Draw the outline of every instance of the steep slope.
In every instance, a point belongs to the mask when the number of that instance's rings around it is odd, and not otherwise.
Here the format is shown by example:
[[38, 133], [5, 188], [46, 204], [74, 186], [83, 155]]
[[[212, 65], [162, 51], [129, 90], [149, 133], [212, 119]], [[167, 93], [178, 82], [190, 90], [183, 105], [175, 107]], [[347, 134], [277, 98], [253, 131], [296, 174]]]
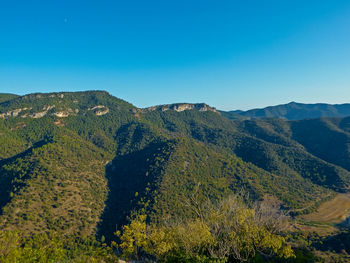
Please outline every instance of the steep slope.
[[350, 104], [341, 104], [335, 105], [319, 103], [317, 104], [305, 104], [301, 103], [291, 102], [291, 103], [263, 108], [261, 109], [254, 109], [246, 111], [234, 111], [226, 112], [225, 115], [226, 116], [233, 119], [237, 118], [237, 115], [242, 117], [255, 119], [256, 118], [280, 118], [288, 120], [295, 120], [310, 119], [324, 117], [345, 117], [350, 116]]
[[281, 121], [276, 122], [270, 121], [232, 121], [228, 120], [216, 113], [204, 113], [192, 111], [193, 112], [180, 113], [178, 118], [171, 112], [154, 112], [145, 116], [149, 121], [169, 130], [178, 133], [185, 133], [186, 135], [210, 145], [214, 147], [219, 147], [235, 154], [246, 162], [250, 162], [267, 171], [276, 174], [292, 178], [299, 175], [313, 183], [338, 191], [343, 191], [348, 187], [350, 175], [348, 171], [337, 166], [307, 152], [303, 146], [292, 138], [290, 134], [284, 134], [278, 131], [282, 128], [291, 132], [290, 123]]
[[[1, 189], [0, 202], [2, 209], [0, 224], [0, 229], [20, 229], [24, 233], [44, 232], [49, 230], [59, 232], [66, 235], [72, 234], [80, 236], [94, 235], [97, 225], [104, 208], [108, 191], [105, 173], [105, 166], [114, 156], [116, 143], [114, 139], [115, 131], [121, 126], [134, 118], [133, 106], [104, 92], [93, 92], [69, 93], [37, 94], [28, 95], [0, 103], [2, 118], [0, 118], [0, 173]], [[64, 111], [67, 115], [58, 114]]]
[[23, 128], [24, 124], [20, 123], [16, 124], [11, 127], [7, 127], [7, 125], [5, 125], [4, 121], [0, 119], [0, 160], [3, 158], [7, 158], [12, 156], [20, 152], [25, 150], [28, 146], [28, 145], [25, 139], [21, 138], [21, 136], [15, 132], [13, 131], [18, 129]]
[[100, 215], [104, 208], [104, 204], [107, 194], [107, 182], [104, 172], [104, 166], [111, 157], [92, 144], [83, 140], [70, 132], [65, 130], [59, 131], [51, 137], [22, 153], [7, 159], [1, 160], [1, 199], [3, 208], [0, 220], [0, 229], [7, 230], [13, 229], [20, 230], [24, 233], [41, 233], [49, 230], [67, 234], [86, 236], [93, 234]]
[[307, 151], [322, 159], [340, 166], [350, 171], [350, 132], [346, 128], [350, 122], [350, 118], [338, 119], [331, 119], [324, 118], [307, 121], [291, 122], [291, 129], [293, 133], [292, 138], [304, 146]]
[[312, 184], [299, 176], [293, 177], [294, 188], [292, 192], [290, 188], [291, 179], [286, 177], [267, 172], [250, 163], [246, 163], [235, 155], [221, 151], [217, 151], [210, 147], [205, 146], [205, 144], [192, 140], [184, 139], [179, 140], [170, 156], [161, 178], [158, 182], [158, 187], [156, 199], [157, 201], [154, 206], [153, 217], [156, 218], [162, 217], [169, 220], [174, 217], [180, 217], [185, 218], [191, 216], [192, 211], [187, 202], [196, 194], [197, 202], [205, 202], [209, 199], [212, 200], [219, 200], [230, 194], [238, 193], [243, 191], [249, 194], [250, 198], [254, 200], [263, 198], [267, 195], [276, 197], [287, 205], [300, 204], [304, 205], [309, 201], [313, 201], [317, 198], [327, 195], [327, 191], [318, 186]]

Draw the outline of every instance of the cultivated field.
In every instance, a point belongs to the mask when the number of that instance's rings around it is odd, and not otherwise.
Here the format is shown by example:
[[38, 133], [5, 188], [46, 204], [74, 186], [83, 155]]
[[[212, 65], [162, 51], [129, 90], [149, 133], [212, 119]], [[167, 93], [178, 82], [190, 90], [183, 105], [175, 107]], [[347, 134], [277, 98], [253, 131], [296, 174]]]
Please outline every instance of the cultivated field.
[[315, 222], [333, 224], [337, 224], [342, 222], [346, 220], [346, 219], [350, 214], [350, 193], [345, 194], [339, 194], [333, 199], [324, 203], [318, 208], [316, 212], [309, 214], [301, 216], [300, 218], [306, 221], [311, 222]]

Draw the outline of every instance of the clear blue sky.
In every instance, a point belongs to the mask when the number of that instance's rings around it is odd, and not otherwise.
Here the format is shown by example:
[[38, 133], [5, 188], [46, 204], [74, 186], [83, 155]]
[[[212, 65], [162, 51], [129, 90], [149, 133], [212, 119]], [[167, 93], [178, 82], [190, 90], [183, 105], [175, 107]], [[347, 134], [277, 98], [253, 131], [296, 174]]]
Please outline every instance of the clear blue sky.
[[72, 91], [94, 89], [105, 90], [140, 107], [175, 102], [205, 102], [220, 109], [245, 109], [285, 103], [290, 101], [339, 103], [350, 102], [350, 0], [221, 0], [191, 0], [137, 0], [91, 1], [57, 0], [44, 1], [12, 0], [0, 2], [0, 92], [23, 94], [35, 92]]

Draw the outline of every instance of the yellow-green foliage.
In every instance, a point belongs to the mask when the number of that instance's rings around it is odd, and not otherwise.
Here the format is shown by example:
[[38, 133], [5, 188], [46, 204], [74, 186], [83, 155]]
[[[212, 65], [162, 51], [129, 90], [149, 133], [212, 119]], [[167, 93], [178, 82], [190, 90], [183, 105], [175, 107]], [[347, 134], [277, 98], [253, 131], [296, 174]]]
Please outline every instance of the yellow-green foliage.
[[123, 226], [123, 232], [122, 236], [119, 230], [115, 234], [119, 236], [121, 241], [120, 247], [123, 251], [123, 255], [127, 258], [128, 258], [133, 255], [133, 256], [137, 258], [139, 248], [146, 246], [147, 242], [146, 229], [146, 225], [145, 221], [146, 217], [145, 215], [140, 215], [128, 225]]
[[51, 236], [49, 240], [46, 235], [38, 235], [23, 244], [23, 239], [18, 232], [2, 231], [0, 233], [0, 262], [6, 263], [27, 262], [56, 262], [60, 261], [64, 259], [64, 254], [63, 245], [61, 241], [55, 236]]
[[[222, 258], [233, 257], [239, 260], [246, 260], [261, 252], [265, 254], [273, 254], [287, 258], [293, 255], [291, 248], [287, 245], [284, 237], [273, 233], [280, 231], [274, 227], [265, 224], [270, 218], [264, 218], [258, 209], [248, 208], [240, 198], [236, 197], [229, 197], [220, 203], [218, 208], [211, 208], [209, 212], [204, 214], [204, 220], [209, 226], [216, 241], [213, 246], [209, 246], [209, 252], [213, 257]], [[277, 217], [271, 217], [270, 220], [281, 220]]]
[[208, 225], [204, 222], [198, 219], [184, 224], [178, 224], [170, 226], [157, 226], [153, 225], [148, 227], [147, 243], [144, 250], [148, 253], [162, 259], [166, 258], [170, 253], [177, 252], [188, 254], [194, 256], [202, 254], [205, 250], [208, 247], [215, 244], [215, 240]]
[[25, 237], [18, 231], [0, 231], [0, 263], [20, 263], [24, 262], [29, 263], [33, 262], [38, 263], [75, 262], [85, 263], [88, 262], [117, 262], [117, 259], [110, 248], [105, 245], [93, 240], [82, 240], [70, 238], [70, 239], [53, 233], [33, 235], [29, 237]]
[[271, 225], [266, 224], [268, 218], [264, 218], [258, 209], [248, 208], [241, 199], [236, 197], [229, 197], [221, 202], [219, 205], [210, 205], [206, 207], [207, 211], [202, 211], [196, 219], [169, 224], [164, 221], [162, 225], [146, 224], [146, 215], [137, 216], [129, 225], [123, 227], [123, 233], [117, 233], [120, 237], [120, 247], [123, 251], [123, 255], [127, 258], [136, 258], [139, 254], [141, 249], [145, 253], [153, 256], [161, 260], [166, 260], [174, 255], [184, 254], [194, 258], [201, 256], [205, 256], [210, 259], [215, 260], [226, 261], [232, 258], [241, 261], [246, 261], [253, 258], [259, 254], [288, 258], [294, 257], [294, 253], [286, 241], [279, 229], [273, 229]]

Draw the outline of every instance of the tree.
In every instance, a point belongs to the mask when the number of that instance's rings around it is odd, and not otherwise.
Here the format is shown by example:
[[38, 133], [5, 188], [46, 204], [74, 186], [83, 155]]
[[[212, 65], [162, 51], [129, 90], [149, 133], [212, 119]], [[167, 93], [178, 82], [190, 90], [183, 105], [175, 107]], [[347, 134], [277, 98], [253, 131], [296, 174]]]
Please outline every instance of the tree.
[[115, 235], [119, 236], [121, 242], [119, 246], [123, 252], [123, 256], [128, 259], [131, 257], [137, 259], [139, 252], [140, 248], [147, 246], [146, 223], [145, 221], [147, 216], [143, 215], [139, 215], [133, 220], [132, 220], [130, 224], [122, 227], [122, 234], [120, 231], [116, 231]]

